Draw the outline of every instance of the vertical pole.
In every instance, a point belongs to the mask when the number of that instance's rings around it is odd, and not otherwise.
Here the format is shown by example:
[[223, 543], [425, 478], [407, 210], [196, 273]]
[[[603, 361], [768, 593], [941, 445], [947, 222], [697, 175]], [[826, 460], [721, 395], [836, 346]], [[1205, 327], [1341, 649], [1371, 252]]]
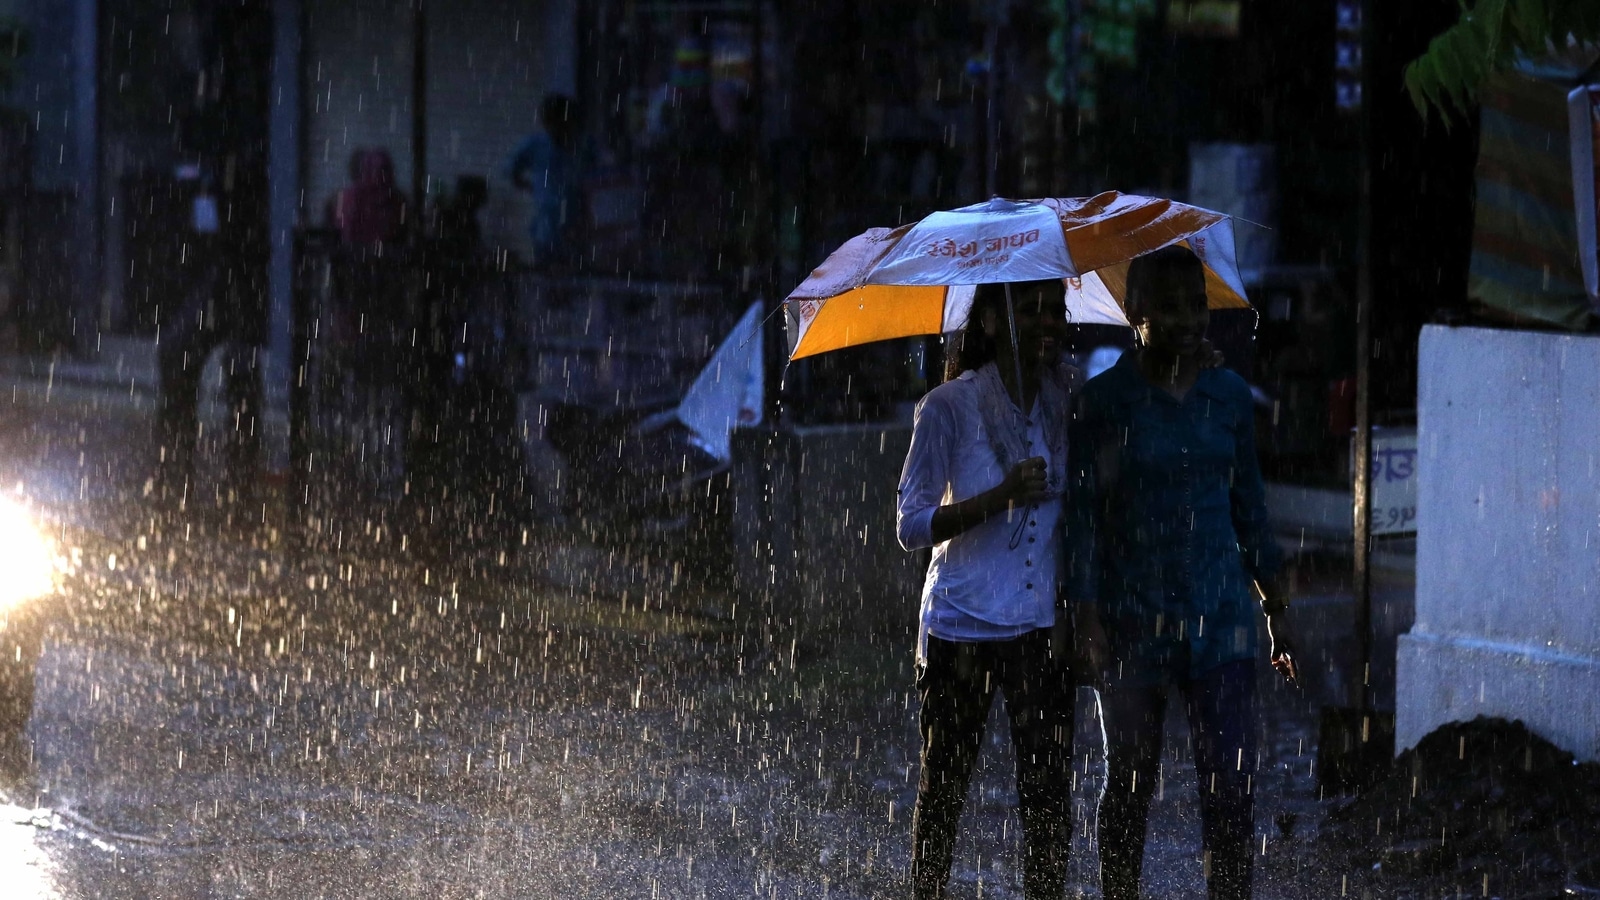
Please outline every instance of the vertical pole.
[[1011, 283], [1007, 282], [1004, 286], [1011, 353], [1014, 366], [1015, 386], [1017, 393], [1016, 402], [1026, 418], [1030, 411], [1024, 407], [1024, 393], [1017, 333]]
[[[767, 144], [769, 98], [764, 41], [768, 21], [782, 23], [780, 9], [769, 7], [766, 0], [758, 0], [753, 5], [752, 72], [752, 158], [765, 181], [761, 195], [765, 197], [767, 228], [754, 258], [766, 260], [761, 278], [761, 297], [767, 305], [780, 303], [788, 287], [784, 260], [775, 258], [774, 250], [781, 247], [780, 200], [783, 194], [779, 180], [787, 171], [776, 158], [776, 143]], [[775, 430], [779, 423], [782, 379], [787, 375], [786, 315], [775, 315], [763, 321], [763, 381], [762, 398], [765, 429]]]
[[[408, 366], [414, 373], [420, 364], [426, 370], [418, 346], [428, 346], [432, 336], [420, 336], [419, 331], [430, 319], [425, 252], [428, 185], [427, 142], [428, 138], [427, 69], [427, 0], [413, 0], [412, 119], [411, 123], [412, 161], [411, 207], [408, 230], [411, 236], [410, 283], [406, 291], [412, 330]], [[429, 422], [437, 408], [432, 399], [437, 386], [403, 379], [397, 384], [402, 412], [398, 458], [389, 464], [399, 464], [400, 471], [386, 474], [396, 476], [407, 485], [413, 469], [425, 454], [422, 449], [428, 438], [413, 439], [410, 426], [413, 416], [420, 415], [422, 422]]]
[[89, 352], [97, 349], [96, 335], [100, 325], [100, 297], [103, 286], [103, 273], [101, 265], [101, 209], [99, 114], [99, 44], [101, 5], [98, 0], [75, 0], [73, 32], [73, 130], [72, 134], [76, 189], [73, 218], [77, 267], [72, 279], [73, 301], [72, 345], [77, 352]]
[[[267, 364], [264, 368], [263, 387], [267, 422], [274, 424], [266, 430], [264, 445], [265, 469], [274, 474], [293, 471], [295, 452], [302, 438], [296, 415], [302, 412], [292, 401], [295, 383], [300, 380], [294, 344], [296, 321], [294, 298], [296, 254], [295, 229], [300, 210], [301, 163], [300, 44], [302, 17], [300, 0], [274, 0], [272, 7], [273, 27], [268, 155], [269, 229]], [[280, 432], [277, 422], [286, 422], [288, 431]]]
[[1358, 254], [1356, 380], [1353, 505], [1353, 586], [1355, 594], [1355, 636], [1361, 668], [1356, 706], [1365, 719], [1371, 712], [1371, 489], [1372, 424], [1371, 419], [1371, 362], [1373, 333], [1372, 214], [1372, 183], [1370, 61], [1373, 2], [1366, 0], [1362, 4], [1361, 42], [1363, 47], [1362, 92], [1359, 116], [1359, 182], [1357, 250]]
[[998, 169], [1000, 105], [1000, 89], [998, 51], [1000, 26], [996, 12], [996, 18], [988, 24], [985, 42], [985, 52], [987, 64], [985, 94], [986, 99], [983, 150], [983, 161], [985, 176], [984, 188], [985, 200], [998, 195]]
[[413, 29], [412, 108], [412, 182], [411, 191], [414, 208], [411, 223], [414, 232], [420, 235], [423, 229], [428, 182], [427, 167], [427, 31], [426, 0], [414, 0]]

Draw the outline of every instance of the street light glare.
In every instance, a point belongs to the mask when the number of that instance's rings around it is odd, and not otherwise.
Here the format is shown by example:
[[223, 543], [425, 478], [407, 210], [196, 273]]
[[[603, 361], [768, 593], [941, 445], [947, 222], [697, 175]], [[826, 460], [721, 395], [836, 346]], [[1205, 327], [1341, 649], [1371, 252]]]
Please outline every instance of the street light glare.
[[8, 611], [27, 601], [52, 592], [55, 588], [55, 544], [39, 531], [32, 518], [25, 509], [9, 500], [0, 500], [0, 612]]

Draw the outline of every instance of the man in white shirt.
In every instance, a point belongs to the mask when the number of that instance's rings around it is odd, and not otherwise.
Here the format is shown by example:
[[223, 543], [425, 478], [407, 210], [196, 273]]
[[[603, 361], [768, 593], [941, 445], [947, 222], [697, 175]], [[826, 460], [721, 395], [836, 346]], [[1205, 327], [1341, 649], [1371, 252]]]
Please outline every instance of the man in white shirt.
[[1016, 752], [1019, 810], [1024, 830], [1024, 896], [1057, 900], [1063, 895], [1070, 830], [1070, 764], [1073, 727], [1073, 679], [1060, 642], [1052, 644], [1061, 574], [1059, 529], [1066, 472], [1066, 432], [1072, 396], [1082, 380], [1077, 370], [1061, 362], [1066, 318], [1063, 282], [1051, 280], [1010, 284], [1018, 340], [1015, 357], [1008, 329], [1005, 284], [978, 285], [967, 329], [952, 343], [946, 381], [918, 404], [912, 441], [900, 482], [896, 533], [905, 549], [934, 548], [923, 591], [918, 642], [917, 686], [921, 702], [922, 765], [913, 824], [913, 897], [944, 897], [960, 814], [995, 689], [1003, 691]]

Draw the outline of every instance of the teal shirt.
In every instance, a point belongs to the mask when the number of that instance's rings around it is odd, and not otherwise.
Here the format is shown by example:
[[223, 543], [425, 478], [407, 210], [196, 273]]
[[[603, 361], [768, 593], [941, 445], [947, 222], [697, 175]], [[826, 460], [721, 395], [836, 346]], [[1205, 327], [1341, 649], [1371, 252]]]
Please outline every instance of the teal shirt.
[[1082, 388], [1069, 437], [1070, 493], [1066, 533], [1067, 595], [1072, 601], [1098, 603], [1114, 656], [1128, 678], [1183, 667], [1191, 677], [1221, 664], [1254, 657], [1257, 651], [1256, 604], [1252, 598], [1250, 579], [1271, 580], [1282, 564], [1268, 524], [1264, 489], [1255, 450], [1252, 396], [1240, 376], [1223, 368], [1202, 371], [1182, 402], [1149, 384], [1130, 352]]
[[514, 183], [520, 175], [530, 182], [534, 205], [529, 231], [535, 263], [547, 263], [557, 258], [562, 247], [567, 224], [576, 215], [578, 196], [578, 161], [573, 151], [557, 145], [548, 134], [541, 131], [530, 135], [516, 150], [508, 167], [507, 174]]

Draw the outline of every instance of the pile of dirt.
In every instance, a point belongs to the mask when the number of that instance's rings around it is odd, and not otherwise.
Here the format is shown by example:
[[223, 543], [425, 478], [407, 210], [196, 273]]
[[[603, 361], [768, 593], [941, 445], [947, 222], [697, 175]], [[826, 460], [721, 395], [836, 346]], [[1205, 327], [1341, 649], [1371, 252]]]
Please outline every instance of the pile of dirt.
[[1330, 815], [1331, 836], [1348, 850], [1353, 863], [1376, 870], [1379, 880], [1423, 890], [1428, 897], [1463, 890], [1467, 895], [1510, 897], [1600, 896], [1600, 764], [1577, 764], [1574, 757], [1529, 731], [1521, 722], [1481, 717], [1470, 722], [1449, 724], [1428, 735], [1414, 748], [1400, 755], [1388, 775]]

